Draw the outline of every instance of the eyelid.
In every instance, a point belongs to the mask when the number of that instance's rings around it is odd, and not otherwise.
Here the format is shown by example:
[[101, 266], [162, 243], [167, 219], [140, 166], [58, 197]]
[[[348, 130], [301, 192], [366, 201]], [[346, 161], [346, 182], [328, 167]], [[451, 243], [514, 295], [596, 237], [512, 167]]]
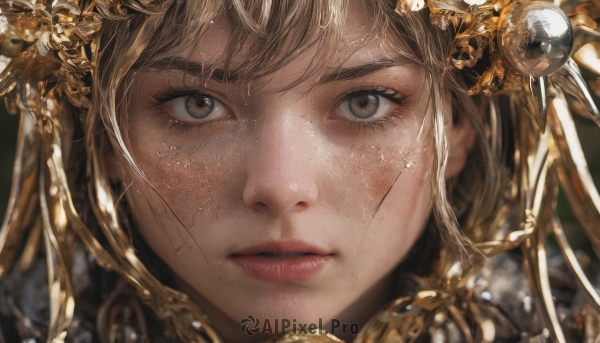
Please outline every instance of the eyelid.
[[179, 89], [169, 86], [169, 90], [162, 92], [152, 96], [155, 100], [154, 105], [157, 106], [161, 105], [170, 101], [181, 97], [196, 96], [205, 96], [217, 99], [222, 103], [223, 103], [218, 97], [212, 94], [200, 90], [190, 89]]
[[[154, 100], [151, 104], [158, 109], [162, 118], [161, 121], [165, 121], [166, 117], [174, 125], [176, 125], [188, 128], [193, 127], [199, 127], [227, 118], [235, 117], [234, 113], [226, 103], [220, 99], [220, 97], [201, 90], [195, 89], [176, 88], [168, 84], [168, 89], [153, 96]], [[174, 112], [173, 108], [175, 100], [188, 97], [210, 97], [224, 109], [225, 113], [217, 118], [192, 120], [187, 120]]]
[[367, 95], [371, 94], [383, 96], [384, 97], [398, 105], [404, 105], [406, 101], [406, 97], [399, 94], [398, 92], [388, 88], [382, 87], [367, 87], [365, 88], [354, 89], [345, 93], [335, 104], [334, 108], [336, 108], [349, 99], [349, 98], [360, 95]]
[[[383, 87], [378, 86], [376, 87], [368, 87], [353, 89], [345, 93], [340, 99], [336, 101], [330, 113], [332, 113], [339, 109], [342, 104], [347, 101], [351, 98], [356, 96], [365, 95], [376, 95], [381, 96], [395, 104], [403, 107], [406, 103], [406, 97], [400, 94], [395, 90]], [[360, 120], [357, 118], [356, 122], [363, 123], [376, 122], [379, 120], [384, 120], [388, 116], [384, 114], [381, 118], [372, 120]], [[335, 116], [341, 119], [346, 119], [346, 118]]]

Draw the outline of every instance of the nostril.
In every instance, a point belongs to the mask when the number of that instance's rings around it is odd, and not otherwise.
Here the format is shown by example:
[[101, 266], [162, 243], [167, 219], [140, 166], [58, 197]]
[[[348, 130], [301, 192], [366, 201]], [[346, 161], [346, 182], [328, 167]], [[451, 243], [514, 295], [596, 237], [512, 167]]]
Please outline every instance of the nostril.
[[259, 203], [256, 203], [256, 207], [259, 208], [268, 208], [268, 207], [265, 203], [261, 202], [257, 202]]
[[267, 211], [273, 214], [281, 214], [287, 211], [305, 210], [311, 207], [313, 200], [312, 192], [309, 192], [301, 188], [291, 191], [290, 192], [290, 187], [266, 187], [265, 185], [264, 189], [253, 189], [243, 194], [243, 198], [245, 205], [255, 211]]
[[308, 203], [304, 201], [301, 201], [299, 202], [295, 205], [305, 208], [309, 207], [309, 204]]

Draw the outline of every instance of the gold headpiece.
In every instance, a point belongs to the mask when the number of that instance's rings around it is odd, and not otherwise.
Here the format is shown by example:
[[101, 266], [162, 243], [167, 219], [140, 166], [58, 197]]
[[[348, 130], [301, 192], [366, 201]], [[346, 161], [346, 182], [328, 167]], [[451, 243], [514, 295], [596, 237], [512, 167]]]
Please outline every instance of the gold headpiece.
[[[457, 32], [446, 60], [447, 67], [454, 70], [476, 70], [477, 84], [467, 91], [471, 95], [482, 93], [489, 96], [495, 91], [521, 91], [526, 100], [527, 111], [536, 120], [542, 132], [545, 125], [549, 90], [553, 84], [568, 92], [574, 87], [565, 87], [566, 78], [582, 92], [585, 108], [590, 112], [597, 123], [600, 115], [580, 75], [577, 65], [599, 76], [598, 45], [600, 37], [595, 20], [600, 14], [598, 4], [593, 1], [559, 1], [559, 5], [546, 1], [490, 0], [400, 0], [396, 12], [405, 13], [423, 8], [426, 4], [429, 9], [431, 23], [444, 31], [452, 26]], [[592, 89], [597, 92], [598, 82], [592, 82]]]
[[[589, 307], [585, 322], [600, 321], [600, 298], [587, 278], [566, 239], [559, 220], [554, 216], [559, 183], [596, 250], [600, 253], [600, 196], [590, 177], [573, 122], [571, 111], [600, 123], [600, 115], [588, 87], [600, 97], [600, 35], [595, 21], [600, 15], [600, 6], [596, 0], [566, 0], [560, 3], [526, 0], [400, 0], [396, 11], [401, 14], [428, 8], [432, 24], [443, 30], [452, 29], [457, 33], [446, 61], [447, 68], [466, 71], [478, 79], [468, 93], [491, 95], [491, 117], [500, 111], [494, 96], [508, 96], [515, 137], [515, 165], [506, 195], [506, 202], [488, 222], [465, 232], [475, 247], [489, 257], [519, 247], [523, 249], [527, 274], [532, 286], [532, 295], [542, 310], [541, 321], [556, 342], [565, 342], [549, 286], [545, 250], [545, 237], [553, 233]], [[186, 342], [220, 342], [201, 311], [182, 294], [161, 284], [136, 257], [131, 242], [119, 224], [108, 184], [100, 178], [93, 178], [97, 215], [105, 219], [100, 228], [108, 244], [102, 245], [84, 224], [74, 206], [66, 177], [62, 152], [61, 99], [68, 99], [73, 106], [85, 108], [91, 105], [91, 76], [97, 64], [99, 35], [104, 20], [125, 20], [139, 13], [150, 16], [164, 12], [171, 3], [167, 0], [0, 0], [1, 17], [0, 50], [5, 65], [0, 76], [0, 96], [4, 96], [9, 113], [22, 113], [10, 204], [0, 234], [0, 278], [5, 277], [10, 269], [30, 269], [42, 236], [48, 265], [50, 304], [48, 342], [63, 342], [73, 315], [73, 289], [68, 272], [72, 263], [67, 253], [73, 249], [73, 239], [76, 235], [99, 265], [120, 275], [136, 288], [141, 299]], [[410, 298], [401, 298], [370, 321], [357, 338], [357, 342], [389, 341], [412, 342], [422, 331], [426, 322], [442, 331], [452, 321], [465, 342], [493, 342], [495, 333], [493, 323], [499, 320], [480, 293], [483, 282], [479, 271], [441, 255], [438, 279], [418, 281], [423, 289]], [[330, 335], [305, 337], [289, 334], [280, 341], [338, 341]], [[510, 215], [508, 207], [520, 207], [520, 228], [512, 228], [506, 223]], [[490, 141], [496, 139], [497, 132], [490, 131]], [[579, 68], [584, 68], [587, 79], [583, 78]]]

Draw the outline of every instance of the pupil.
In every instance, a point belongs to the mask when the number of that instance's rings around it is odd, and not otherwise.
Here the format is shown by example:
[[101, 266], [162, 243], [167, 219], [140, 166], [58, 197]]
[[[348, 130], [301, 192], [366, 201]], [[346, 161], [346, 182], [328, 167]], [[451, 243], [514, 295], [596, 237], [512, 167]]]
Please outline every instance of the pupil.
[[208, 98], [204, 97], [204, 98], [196, 100], [196, 106], [200, 108], [211, 105], [208, 103], [210, 102]]
[[197, 119], [201, 119], [206, 117], [210, 115], [213, 110], [215, 105], [213, 99], [207, 96], [199, 96], [195, 97], [191, 96], [186, 99], [185, 104], [186, 109], [189, 115]]
[[350, 98], [348, 104], [349, 109], [354, 116], [361, 119], [366, 119], [376, 114], [379, 107], [379, 99], [378, 95], [368, 94], [364, 95], [358, 95]]

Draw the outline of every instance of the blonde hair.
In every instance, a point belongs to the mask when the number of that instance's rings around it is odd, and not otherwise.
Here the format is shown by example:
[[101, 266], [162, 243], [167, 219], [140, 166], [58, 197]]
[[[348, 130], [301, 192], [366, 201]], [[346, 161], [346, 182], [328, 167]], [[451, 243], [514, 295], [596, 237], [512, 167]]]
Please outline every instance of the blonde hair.
[[[105, 234], [127, 235], [119, 219], [106, 208], [121, 208], [127, 205], [124, 201], [117, 203], [128, 186], [111, 188], [101, 155], [103, 140], [108, 139], [117, 158], [130, 169], [132, 177], [147, 184], [147, 198], [159, 194], [145, 178], [144, 171], [139, 168], [131, 152], [127, 134], [129, 95], [128, 90], [137, 72], [166, 67], [155, 62], [171, 59], [187, 50], [192, 50], [214, 20], [225, 19], [230, 25], [229, 40], [220, 60], [225, 72], [224, 79], [233, 74], [240, 84], [256, 83], [291, 61], [298, 52], [317, 47], [313, 62], [303, 78], [291, 83], [290, 88], [305, 77], [320, 74], [342, 39], [348, 0], [283, 0], [279, 1], [261, 0], [193, 1], [175, 0], [165, 14], [155, 15], [138, 14], [126, 20], [109, 20], [104, 23], [96, 54], [97, 68], [93, 76], [92, 106], [83, 117], [82, 134], [85, 144], [89, 199], [88, 205], [78, 209], [83, 213], [95, 213], [85, 221], [92, 228], [97, 221]], [[448, 71], [445, 64], [446, 53], [450, 48], [454, 34], [451, 30], [443, 31], [430, 25], [427, 10], [400, 15], [395, 12], [396, 0], [365, 0], [361, 2], [373, 23], [367, 41], [377, 37], [398, 49], [406, 57], [423, 67], [427, 74], [432, 115], [428, 116], [435, 146], [431, 183], [433, 191], [432, 208], [440, 233], [457, 258], [470, 258], [478, 254], [471, 243], [472, 239], [479, 241], [488, 237], [491, 231], [486, 226], [502, 204], [499, 149], [493, 149], [492, 138], [483, 128], [490, 124], [485, 101], [467, 96], [463, 90], [467, 81], [456, 73]], [[446, 183], [445, 172], [449, 151], [446, 129], [448, 98], [445, 94], [451, 94], [453, 115], [460, 111], [468, 115], [478, 134], [477, 142], [464, 172], [476, 180], [459, 179]], [[128, 265], [120, 269], [139, 275], [127, 277], [130, 282], [153, 295], [164, 293], [164, 286], [150, 277], [143, 265], [129, 254], [127, 259], [116, 261]], [[235, 66], [231, 63], [231, 56], [242, 56], [243, 60]], [[112, 249], [128, 250], [126, 243], [115, 244]], [[158, 312], [159, 300], [146, 300]], [[250, 40], [254, 43], [246, 51], [244, 44]], [[72, 156], [81, 163], [79, 156]], [[101, 201], [98, 193], [104, 194]]]
[[[100, 45], [98, 70], [94, 77], [93, 105], [87, 116], [88, 137], [92, 151], [99, 152], [98, 143], [90, 134], [105, 129], [115, 151], [140, 179], [144, 181], [144, 175], [137, 165], [129, 149], [126, 126], [127, 88], [135, 75], [132, 70], [163, 68], [155, 61], [173, 58], [186, 50], [192, 50], [214, 20], [225, 17], [232, 28], [221, 61], [227, 75], [236, 75], [236, 81], [243, 83], [256, 82], [290, 62], [296, 54], [314, 46], [318, 47], [309, 71], [305, 72], [305, 77], [321, 72], [341, 41], [348, 1], [313, 0], [307, 1], [230, 0], [226, 1], [175, 1], [165, 15], [148, 17], [141, 15], [126, 21], [105, 22]], [[486, 140], [483, 128], [484, 117], [481, 105], [463, 93], [457, 74], [447, 71], [444, 61], [454, 33], [433, 28], [425, 11], [401, 15], [394, 12], [397, 1], [364, 0], [363, 4], [372, 22], [370, 38], [379, 37], [384, 41], [392, 42], [406, 57], [423, 66], [431, 79], [429, 91], [434, 114], [432, 119], [436, 153], [432, 173], [433, 211], [443, 234], [461, 248], [470, 241], [461, 233], [448, 191], [444, 176], [448, 152], [444, 106], [443, 92], [453, 93], [455, 110], [463, 110], [471, 119], [479, 135], [478, 143], [474, 153], [482, 179], [474, 186], [477, 200], [468, 201], [476, 206], [470, 210], [463, 204], [459, 216], [472, 218], [466, 212], [489, 213], [496, 202], [498, 179], [496, 161]], [[469, 227], [482, 226], [485, 216], [477, 215], [478, 219], [469, 219]], [[242, 55], [244, 59], [233, 68], [230, 57]], [[254, 43], [240, 55], [244, 45], [251, 37]], [[192, 37], [183, 40], [179, 37]]]

